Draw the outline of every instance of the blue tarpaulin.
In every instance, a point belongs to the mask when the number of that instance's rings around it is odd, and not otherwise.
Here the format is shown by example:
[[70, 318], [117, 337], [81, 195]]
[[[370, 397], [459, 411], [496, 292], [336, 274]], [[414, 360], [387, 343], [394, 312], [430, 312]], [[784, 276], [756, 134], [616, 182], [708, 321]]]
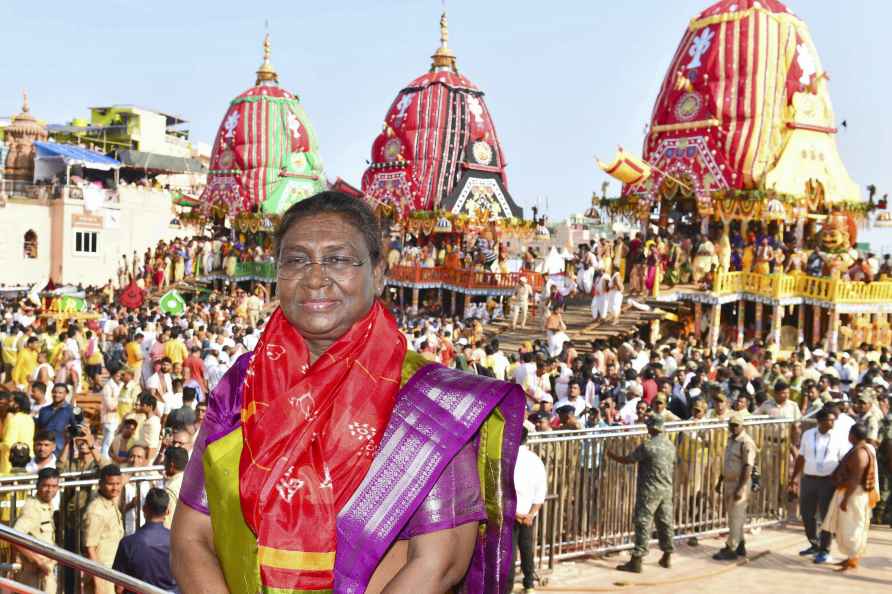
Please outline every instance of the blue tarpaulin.
[[38, 141], [34, 143], [37, 150], [37, 159], [60, 159], [67, 165], [80, 165], [89, 169], [109, 170], [121, 168], [122, 164], [115, 159], [85, 148], [73, 145]]

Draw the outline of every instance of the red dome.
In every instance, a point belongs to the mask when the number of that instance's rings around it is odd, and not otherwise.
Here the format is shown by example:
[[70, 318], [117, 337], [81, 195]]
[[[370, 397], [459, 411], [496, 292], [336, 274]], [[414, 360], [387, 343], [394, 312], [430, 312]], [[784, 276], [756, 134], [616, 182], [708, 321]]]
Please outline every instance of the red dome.
[[363, 191], [375, 200], [395, 204], [401, 211], [441, 209], [467, 213], [482, 209], [497, 217], [519, 217], [523, 213], [513, 202], [508, 194], [504, 155], [482, 91], [455, 68], [455, 59], [444, 41], [435, 55], [431, 71], [417, 78], [400, 91], [387, 113], [382, 132], [373, 142], [370, 167], [365, 172], [362, 182]]
[[777, 0], [721, 0], [692, 19], [670, 63], [655, 104], [643, 152], [644, 160], [654, 166], [650, 178], [624, 190], [650, 199], [697, 198], [703, 212], [709, 212], [710, 197], [716, 192], [765, 188], [796, 195], [806, 192], [802, 176], [819, 180], [829, 195], [850, 197], [854, 193], [836, 153], [833, 118], [825, 74], [806, 25]]

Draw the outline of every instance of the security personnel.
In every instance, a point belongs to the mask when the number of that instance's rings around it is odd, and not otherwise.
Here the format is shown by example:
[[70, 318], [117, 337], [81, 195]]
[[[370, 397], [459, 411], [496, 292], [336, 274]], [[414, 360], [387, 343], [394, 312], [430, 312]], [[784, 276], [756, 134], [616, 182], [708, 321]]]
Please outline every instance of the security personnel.
[[859, 393], [853, 400], [853, 409], [856, 414], [854, 418], [856, 422], [863, 422], [867, 427], [867, 440], [876, 448], [879, 444], [879, 436], [880, 426], [883, 419], [883, 414], [875, 404], [876, 390], [871, 387], [866, 387], [861, 389]]
[[667, 400], [665, 394], [659, 393], [654, 399], [652, 405], [653, 411], [652, 415], [661, 417], [666, 422], [675, 421], [679, 421], [682, 419], [667, 408]]
[[[84, 518], [84, 545], [86, 557], [107, 567], [112, 567], [119, 543], [124, 535], [122, 515], [119, 506], [119, 500], [123, 486], [123, 478], [119, 467], [113, 464], [101, 468], [99, 476], [99, 493], [87, 506]], [[97, 594], [114, 594], [115, 588], [110, 582], [94, 577], [86, 585], [85, 591]]]
[[717, 392], [712, 397], [714, 408], [708, 412], [707, 417], [713, 419], [724, 421], [728, 421], [735, 411], [730, 408], [727, 397], [723, 392]]
[[618, 455], [607, 449], [606, 453], [609, 458], [622, 464], [638, 464], [636, 502], [634, 514], [635, 544], [630, 561], [617, 567], [618, 570], [638, 573], [642, 572], [642, 558], [647, 552], [652, 526], [655, 521], [661, 550], [663, 554], [659, 562], [661, 566], [668, 569], [671, 565], [671, 555], [674, 549], [673, 542], [673, 480], [676, 451], [675, 447], [664, 433], [664, 418], [652, 414], [645, 421], [650, 438], [640, 445], [627, 456]]
[[746, 556], [744, 537], [744, 528], [752, 475], [755, 464], [757, 449], [755, 442], [745, 431], [743, 415], [737, 413], [729, 419], [729, 439], [724, 454], [723, 472], [716, 486], [716, 492], [724, 495], [724, 504], [728, 519], [729, 532], [725, 547], [712, 557], [716, 560], [735, 560], [740, 556]]
[[[56, 468], [48, 467], [39, 471], [37, 481], [36, 497], [29, 497], [25, 502], [20, 514], [15, 523], [14, 529], [50, 544], [55, 544], [55, 530], [52, 503], [59, 491], [60, 475]], [[50, 594], [57, 594], [57, 563], [53, 560], [23, 548], [16, 547], [21, 559], [22, 569], [17, 578], [22, 583]]]

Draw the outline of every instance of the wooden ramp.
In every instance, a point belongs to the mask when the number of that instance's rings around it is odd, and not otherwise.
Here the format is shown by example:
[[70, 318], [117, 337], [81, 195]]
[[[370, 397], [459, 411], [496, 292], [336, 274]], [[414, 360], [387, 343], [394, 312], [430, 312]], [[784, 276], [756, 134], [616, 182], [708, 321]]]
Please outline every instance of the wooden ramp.
[[[677, 317], [685, 306], [677, 303], [638, 302], [650, 308], [645, 311], [624, 302], [623, 310], [617, 322], [600, 320], [595, 322], [592, 319], [589, 299], [568, 301], [565, 308], [564, 321], [567, 327], [567, 332], [578, 352], [586, 353], [591, 351], [591, 342], [600, 339], [610, 343], [616, 343], [637, 335], [640, 330], [649, 326], [651, 321]], [[515, 331], [510, 328], [510, 321], [497, 321], [486, 325], [486, 331], [489, 336], [498, 337], [501, 347], [509, 352], [516, 351], [523, 342], [545, 338], [544, 320], [540, 312], [536, 319], [529, 315], [526, 329], [517, 328]]]

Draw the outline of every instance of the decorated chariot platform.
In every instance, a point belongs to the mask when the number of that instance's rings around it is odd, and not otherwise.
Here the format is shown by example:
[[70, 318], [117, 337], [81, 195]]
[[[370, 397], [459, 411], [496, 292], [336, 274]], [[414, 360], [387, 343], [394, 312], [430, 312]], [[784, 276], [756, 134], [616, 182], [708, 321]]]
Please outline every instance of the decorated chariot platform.
[[[790, 351], [802, 342], [831, 352], [859, 347], [863, 344], [879, 347], [892, 347], [892, 280], [881, 280], [867, 283], [845, 280], [835, 276], [821, 277], [795, 273], [764, 274], [753, 272], [717, 272], [710, 287], [680, 286], [659, 289], [653, 296], [657, 302], [687, 301], [693, 304], [694, 328], [707, 326], [708, 345], [714, 350], [719, 343], [743, 346], [745, 338], [765, 340], [769, 347], [779, 352]], [[746, 328], [751, 328], [751, 336], [745, 336]]]
[[889, 315], [892, 311], [892, 282], [863, 272], [857, 245], [857, 229], [870, 212], [886, 206], [873, 200], [876, 189], [869, 185], [866, 197], [850, 176], [836, 146], [837, 125], [830, 96], [830, 82], [806, 23], [779, 0], [719, 0], [691, 19], [661, 84], [639, 157], [620, 148], [612, 163], [597, 162], [603, 171], [624, 183], [621, 195], [600, 205], [610, 216], [638, 224], [646, 240], [647, 266], [656, 270], [648, 289], [653, 299], [693, 303], [691, 330], [713, 349], [720, 344], [742, 346], [747, 339], [763, 340], [777, 352], [791, 351], [800, 343], [833, 351], [868, 344], [888, 346], [892, 340]]
[[511, 295], [522, 277], [527, 278], [530, 285], [535, 291], [541, 291], [545, 283], [542, 274], [527, 271], [512, 273], [499, 273], [442, 267], [396, 266], [389, 270], [386, 279], [388, 285], [399, 287], [417, 289], [443, 289], [463, 294], [477, 296], [507, 296]]

